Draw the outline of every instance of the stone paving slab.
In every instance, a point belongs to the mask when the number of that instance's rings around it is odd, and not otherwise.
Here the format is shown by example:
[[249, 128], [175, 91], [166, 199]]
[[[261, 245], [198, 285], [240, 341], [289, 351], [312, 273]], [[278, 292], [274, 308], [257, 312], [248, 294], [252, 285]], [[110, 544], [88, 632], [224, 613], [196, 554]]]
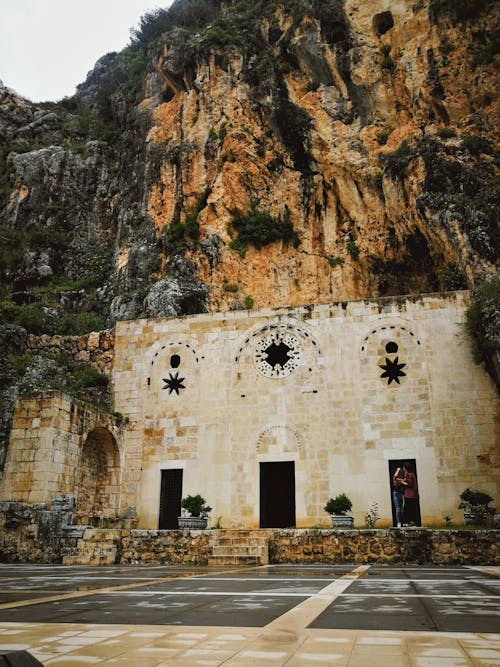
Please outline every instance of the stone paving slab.
[[[27, 583], [42, 575], [48, 586], [42, 594], [55, 591], [49, 584], [70, 571], [63, 567], [37, 569], [30, 566], [0, 566], [0, 588], [7, 592], [10, 584], [26, 588], [20, 592], [32, 598], [0, 605], [0, 650], [28, 650], [45, 665], [130, 665], [134, 667], [162, 667], [166, 665], [289, 666], [327, 665], [349, 667], [500, 667], [500, 630], [498, 586], [499, 568], [414, 568], [275, 566], [224, 571], [206, 568], [182, 571], [170, 568], [71, 568], [80, 579], [44, 602], [39, 589], [28, 591]], [[82, 579], [91, 586], [93, 576], [95, 589], [87, 591], [78, 590]], [[115, 584], [103, 591], [100, 577]], [[356, 627], [344, 627], [348, 620]]]

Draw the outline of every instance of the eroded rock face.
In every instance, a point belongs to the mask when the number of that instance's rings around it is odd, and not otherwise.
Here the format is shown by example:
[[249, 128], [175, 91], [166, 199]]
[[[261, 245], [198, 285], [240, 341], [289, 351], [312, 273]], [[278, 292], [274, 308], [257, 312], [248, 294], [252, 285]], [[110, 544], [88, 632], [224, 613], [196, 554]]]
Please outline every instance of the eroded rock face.
[[[472, 155], [467, 146], [467, 134], [492, 136], [487, 117], [494, 110], [491, 68], [474, 69], [464, 49], [463, 32], [472, 46], [475, 32], [493, 19], [493, 11], [486, 11], [471, 22], [454, 26], [448, 16], [431, 23], [428, 3], [400, 3], [389, 12], [380, 12], [377, 3], [347, 2], [344, 8], [334, 3], [330, 10], [306, 12], [300, 22], [293, 23], [287, 13], [278, 13], [262, 23], [262, 50], [249, 56], [237, 48], [229, 49], [222, 64], [217, 49], [199, 63], [187, 90], [176, 89], [166, 76], [164, 85], [173, 96], [154, 108], [149, 141], [165, 144], [167, 158], [162, 165], [160, 181], [149, 191], [149, 213], [160, 236], [179, 215], [181, 222], [195, 206], [196, 198], [208, 185], [212, 192], [198, 218], [202, 241], [189, 255], [198, 261], [200, 278], [211, 285], [210, 309], [228, 309], [236, 298], [223, 290], [227, 281], [238, 284], [240, 293], [251, 295], [256, 306], [274, 306], [373, 295], [439, 290], [441, 268], [455, 263], [470, 280], [495, 263], [499, 237], [492, 217], [493, 203], [483, 206], [474, 201], [474, 192], [490, 187], [480, 165], [491, 159], [484, 154]], [[280, 216], [286, 204], [302, 242], [298, 247], [278, 242], [257, 250], [250, 246], [243, 259], [229, 245], [228, 227], [234, 210], [245, 212], [254, 207]], [[175, 42], [164, 49], [161, 67], [176, 63], [178, 80], [180, 57]], [[216, 234], [223, 243], [215, 263], [204, 253], [205, 243]], [[487, 102], [480, 121], [473, 116], [477, 96]], [[468, 191], [468, 203], [456, 195]]]
[[[102, 56], [74, 99], [40, 107], [0, 87], [0, 137], [5, 144], [6, 178], [3, 183], [3, 225], [24, 235], [25, 246], [2, 271], [5, 281], [27, 292], [41, 284], [51, 286], [65, 275], [78, 283], [65, 289], [85, 290], [78, 309], [98, 311], [108, 325], [122, 318], [223, 310], [250, 304], [258, 308], [440, 289], [442, 268], [453, 265], [457, 274], [454, 286], [466, 286], [494, 269], [499, 245], [496, 209], [495, 115], [498, 111], [492, 31], [499, 14], [493, 2], [482, 0], [465, 12], [434, 0], [402, 1], [389, 8], [377, 2], [314, 3], [298, 0], [292, 3], [270, 2], [244, 8], [241, 3], [206, 3], [203, 13], [198, 4], [178, 2], [147, 46]], [[235, 213], [243, 217], [253, 210], [294, 225], [294, 242], [256, 232], [242, 244], [242, 232], [233, 225]], [[57, 295], [60, 309], [72, 313], [77, 308], [62, 288]], [[177, 271], [178, 257], [192, 266], [188, 278]], [[48, 239], [33, 231], [33, 225], [49, 231]], [[101, 252], [98, 268], [91, 260]]]

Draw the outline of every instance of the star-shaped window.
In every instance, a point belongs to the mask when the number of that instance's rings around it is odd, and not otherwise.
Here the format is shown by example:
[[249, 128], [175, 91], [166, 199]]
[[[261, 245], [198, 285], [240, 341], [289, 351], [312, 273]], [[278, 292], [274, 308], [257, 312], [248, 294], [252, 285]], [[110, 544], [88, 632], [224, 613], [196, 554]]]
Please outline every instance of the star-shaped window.
[[179, 389], [185, 389], [185, 386], [182, 384], [185, 378], [183, 377], [179, 378], [179, 374], [177, 371], [175, 374], [169, 373], [169, 378], [162, 378], [166, 385], [162, 389], [169, 389], [169, 395], [175, 391], [179, 395]]
[[399, 378], [407, 375], [401, 369], [407, 365], [404, 363], [398, 363], [398, 356], [392, 361], [386, 357], [385, 360], [386, 363], [378, 366], [385, 371], [379, 376], [382, 378], [387, 378], [389, 386], [394, 380], [399, 386], [400, 382]]

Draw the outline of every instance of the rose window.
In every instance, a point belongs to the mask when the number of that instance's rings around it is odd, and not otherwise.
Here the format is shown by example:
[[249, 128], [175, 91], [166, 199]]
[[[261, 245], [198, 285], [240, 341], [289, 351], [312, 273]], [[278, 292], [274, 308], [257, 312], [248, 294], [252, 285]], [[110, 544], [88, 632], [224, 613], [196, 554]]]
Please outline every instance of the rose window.
[[266, 377], [276, 378], [287, 377], [299, 366], [301, 358], [301, 345], [299, 339], [292, 334], [287, 332], [278, 330], [268, 333], [258, 340], [254, 353], [254, 363], [258, 371]]

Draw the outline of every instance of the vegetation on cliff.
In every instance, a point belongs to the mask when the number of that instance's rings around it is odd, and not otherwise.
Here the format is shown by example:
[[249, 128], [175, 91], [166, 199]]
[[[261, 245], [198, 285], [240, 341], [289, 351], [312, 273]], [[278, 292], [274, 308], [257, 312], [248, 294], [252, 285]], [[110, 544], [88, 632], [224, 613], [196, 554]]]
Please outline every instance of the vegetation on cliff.
[[488, 371], [500, 390], [500, 278], [496, 276], [479, 284], [473, 292], [471, 304], [467, 311], [465, 325], [471, 339], [473, 353], [477, 362], [484, 362]]

